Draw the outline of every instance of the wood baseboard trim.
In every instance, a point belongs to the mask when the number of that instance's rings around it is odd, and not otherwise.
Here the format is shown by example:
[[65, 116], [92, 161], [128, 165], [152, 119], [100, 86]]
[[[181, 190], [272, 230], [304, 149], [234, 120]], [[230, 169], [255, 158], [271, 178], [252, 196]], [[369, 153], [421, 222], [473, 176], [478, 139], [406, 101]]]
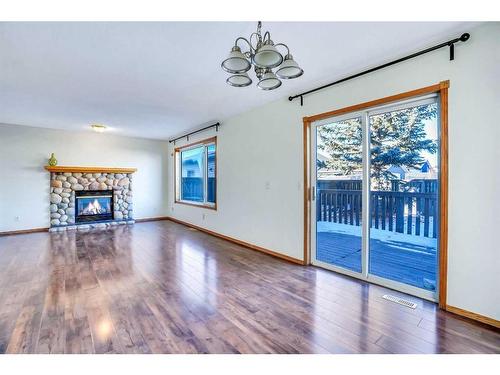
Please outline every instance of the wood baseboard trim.
[[[46, 232], [50, 229], [47, 227], [45, 228], [37, 228], [21, 230], [8, 231], [0, 232], [0, 236], [4, 236], [20, 234], [25, 234], [41, 232]], [[155, 217], [136, 219], [135, 220], [136, 223], [154, 221], [168, 220], [168, 217], [164, 216], [160, 217]]]
[[224, 235], [190, 223], [170, 217], [167, 217], [167, 220], [196, 229], [207, 234], [220, 238], [256, 251], [257, 251], [291, 262], [295, 264], [304, 265], [304, 261], [299, 259], [295, 258], [273, 251], [250, 243], [234, 238]]
[[21, 234], [25, 234], [41, 232], [48, 232], [49, 228], [32, 228], [34, 229], [16, 230], [12, 231], [8, 231], [0, 232], [0, 236], [5, 236]]
[[162, 216], [160, 217], [153, 217], [145, 218], [135, 219], [135, 222], [138, 223], [144, 222], [157, 221], [167, 220], [170, 219], [166, 216]]
[[500, 328], [500, 321], [463, 309], [448, 305], [446, 305], [446, 311], [451, 313], [471, 319], [497, 328]]

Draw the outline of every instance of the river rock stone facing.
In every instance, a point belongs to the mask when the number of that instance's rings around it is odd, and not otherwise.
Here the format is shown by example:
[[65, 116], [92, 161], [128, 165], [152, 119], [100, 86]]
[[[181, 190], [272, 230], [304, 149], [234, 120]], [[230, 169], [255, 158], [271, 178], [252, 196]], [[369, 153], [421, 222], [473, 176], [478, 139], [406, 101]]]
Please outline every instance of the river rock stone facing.
[[[132, 202], [133, 198], [132, 187], [133, 178], [131, 174], [99, 173], [90, 173], [84, 174], [80, 173], [58, 172], [52, 172], [50, 180], [50, 231], [57, 231], [71, 229], [76, 229], [105, 228], [110, 225], [125, 224], [134, 224]], [[75, 224], [75, 191], [80, 191], [83, 190], [90, 190], [113, 191], [114, 199], [113, 205], [114, 213], [113, 212], [114, 219], [106, 223], [89, 223]]]

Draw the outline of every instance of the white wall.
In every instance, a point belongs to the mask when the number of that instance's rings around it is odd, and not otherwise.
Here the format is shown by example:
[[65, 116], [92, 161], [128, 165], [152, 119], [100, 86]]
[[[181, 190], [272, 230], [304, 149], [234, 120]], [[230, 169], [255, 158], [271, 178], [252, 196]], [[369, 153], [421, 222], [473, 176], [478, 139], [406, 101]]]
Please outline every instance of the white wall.
[[52, 151], [61, 165], [99, 166], [112, 167], [134, 167], [139, 169], [134, 175], [133, 187], [134, 191], [134, 218], [140, 218], [162, 216], [166, 215], [167, 142], [123, 137], [86, 132], [74, 132], [0, 124], [0, 232], [5, 231], [49, 227], [49, 173], [43, 169]]
[[[311, 115], [427, 86], [449, 79], [451, 83], [449, 94], [449, 251], [448, 304], [500, 320], [500, 251], [498, 238], [500, 203], [500, 123], [500, 23], [489, 23], [471, 30], [471, 40], [455, 47], [456, 60], [451, 62], [446, 48], [306, 97], [302, 108], [297, 100], [291, 103], [285, 98], [223, 121], [218, 134], [218, 211], [212, 211], [173, 203], [173, 183], [169, 183], [169, 216], [300, 259], [303, 255], [302, 136], [302, 117]], [[190, 140], [206, 138], [213, 133], [207, 132]], [[266, 182], [270, 182], [270, 190], [265, 190]], [[307, 80], [307, 71], [301, 79]]]

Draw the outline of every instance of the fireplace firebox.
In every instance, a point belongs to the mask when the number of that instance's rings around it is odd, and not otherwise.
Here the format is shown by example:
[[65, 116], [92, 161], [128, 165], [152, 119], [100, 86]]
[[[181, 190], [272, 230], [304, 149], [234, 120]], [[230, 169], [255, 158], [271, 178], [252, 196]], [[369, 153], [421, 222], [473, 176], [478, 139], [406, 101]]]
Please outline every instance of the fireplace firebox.
[[113, 190], [89, 190], [83, 191], [75, 191], [75, 219], [76, 223], [91, 222], [113, 220]]

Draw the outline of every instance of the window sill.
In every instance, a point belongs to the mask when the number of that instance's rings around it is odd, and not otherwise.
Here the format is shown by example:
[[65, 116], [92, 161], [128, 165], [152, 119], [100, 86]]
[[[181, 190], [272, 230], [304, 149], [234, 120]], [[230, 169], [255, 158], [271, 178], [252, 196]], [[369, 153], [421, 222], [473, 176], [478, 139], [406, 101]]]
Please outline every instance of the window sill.
[[178, 204], [180, 204], [197, 207], [206, 209], [217, 210], [217, 206], [216, 203], [214, 204], [198, 203], [190, 201], [187, 201], [177, 200], [173, 203]]

